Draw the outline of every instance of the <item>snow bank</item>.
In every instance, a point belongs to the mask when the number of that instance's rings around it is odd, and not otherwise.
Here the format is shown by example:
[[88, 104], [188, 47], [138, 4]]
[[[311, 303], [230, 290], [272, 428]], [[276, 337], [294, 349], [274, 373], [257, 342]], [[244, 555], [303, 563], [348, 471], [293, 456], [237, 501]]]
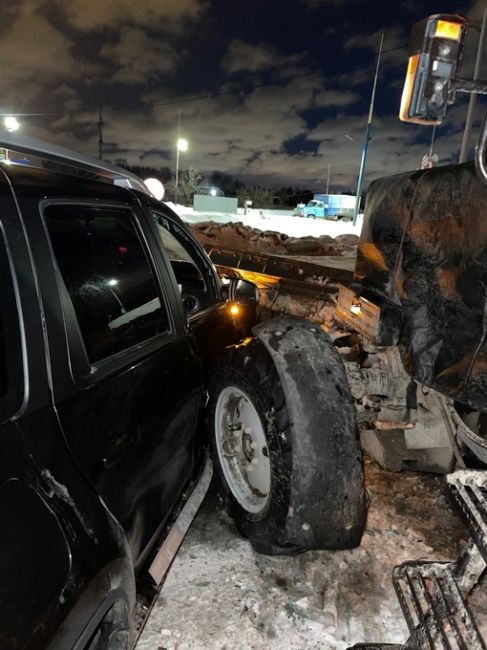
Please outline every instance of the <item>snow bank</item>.
[[212, 247], [220, 247], [243, 252], [258, 253], [267, 253], [279, 255], [339, 256], [351, 251], [355, 254], [358, 238], [355, 234], [338, 235], [334, 238], [328, 235], [322, 235], [318, 237], [290, 237], [284, 233], [273, 230], [261, 230], [250, 227], [241, 221], [229, 223], [219, 223], [212, 221], [202, 221], [204, 222], [190, 224], [190, 228], [197, 239], [204, 245]]
[[335, 221], [292, 216], [291, 211], [249, 209], [247, 214], [239, 214], [210, 212], [198, 212], [189, 207], [167, 203], [185, 222], [191, 225], [203, 222], [212, 221], [221, 224], [243, 222], [246, 226], [263, 231], [270, 230], [285, 234], [291, 237], [319, 237], [323, 235], [328, 235], [334, 238], [344, 234], [354, 234], [359, 236], [362, 228], [363, 215], [360, 215], [355, 226], [351, 222]]

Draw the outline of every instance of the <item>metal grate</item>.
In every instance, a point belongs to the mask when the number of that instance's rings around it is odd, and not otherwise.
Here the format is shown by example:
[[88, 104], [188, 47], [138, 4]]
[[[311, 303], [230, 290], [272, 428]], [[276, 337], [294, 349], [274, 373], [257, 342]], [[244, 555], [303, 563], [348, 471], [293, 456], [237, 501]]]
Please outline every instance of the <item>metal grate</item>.
[[482, 640], [472, 616], [454, 579], [455, 563], [407, 562], [394, 569], [393, 583], [412, 636], [405, 645], [405, 649], [424, 650], [487, 650]]
[[484, 559], [487, 563], [487, 471], [461, 470], [451, 474], [446, 477], [453, 494], [467, 521], [468, 528]]

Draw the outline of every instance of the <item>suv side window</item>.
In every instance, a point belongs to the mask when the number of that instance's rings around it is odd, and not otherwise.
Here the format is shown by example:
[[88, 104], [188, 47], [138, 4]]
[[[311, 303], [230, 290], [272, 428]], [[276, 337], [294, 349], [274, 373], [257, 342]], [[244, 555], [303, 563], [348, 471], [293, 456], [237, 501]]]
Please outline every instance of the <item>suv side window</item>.
[[15, 414], [22, 404], [23, 392], [23, 380], [21, 338], [17, 307], [12, 277], [5, 245], [0, 232], [0, 422], [4, 421]]
[[68, 204], [52, 204], [45, 208], [44, 215], [57, 263], [74, 308], [90, 363], [95, 363], [149, 339], [170, 328], [168, 316], [162, 306], [153, 272], [137, 230], [135, 219], [130, 210], [116, 207], [97, 207]]
[[219, 294], [212, 271], [186, 232], [161, 214], [154, 212], [153, 214], [162, 244], [170, 260], [187, 315], [192, 316], [219, 302]]

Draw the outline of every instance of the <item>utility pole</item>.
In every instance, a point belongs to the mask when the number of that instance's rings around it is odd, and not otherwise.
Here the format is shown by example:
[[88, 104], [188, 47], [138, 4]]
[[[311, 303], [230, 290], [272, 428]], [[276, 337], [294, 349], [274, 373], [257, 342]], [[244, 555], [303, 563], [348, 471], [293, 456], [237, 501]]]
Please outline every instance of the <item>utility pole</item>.
[[103, 124], [104, 126], [102, 111], [103, 106], [99, 104], [99, 110], [98, 133], [98, 156], [101, 161], [103, 158]]
[[364, 175], [368, 149], [373, 113], [378, 76], [383, 44], [384, 35], [382, 32], [381, 37], [379, 51], [376, 68], [372, 91], [367, 124], [365, 132], [364, 143], [362, 147], [362, 154], [357, 185], [357, 192], [356, 201], [353, 224], [355, 225], [359, 211], [363, 179]]
[[331, 169], [331, 163], [328, 163], [328, 170], [327, 179], [326, 190], [326, 194], [329, 194], [330, 177]]
[[[477, 95], [473, 92], [470, 97], [464, 132], [459, 159], [459, 163], [464, 163], [467, 159], [468, 151], [469, 147], [468, 147], [475, 108], [477, 99]], [[487, 21], [487, 9], [484, 9], [482, 24], [480, 33], [473, 78], [474, 80], [478, 80], [481, 61]]]
[[178, 205], [178, 196], [179, 190], [178, 192], [179, 172], [179, 158], [180, 150], [179, 146], [180, 138], [181, 113], [181, 109], [178, 109], [178, 130], [177, 134], [176, 157], [176, 163], [175, 186], [175, 205]]

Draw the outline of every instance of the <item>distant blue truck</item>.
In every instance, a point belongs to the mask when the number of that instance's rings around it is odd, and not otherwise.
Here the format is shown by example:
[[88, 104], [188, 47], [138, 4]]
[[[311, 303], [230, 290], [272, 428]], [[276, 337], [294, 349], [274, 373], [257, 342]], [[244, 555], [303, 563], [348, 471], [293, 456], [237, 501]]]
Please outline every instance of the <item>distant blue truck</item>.
[[349, 221], [353, 220], [354, 214], [356, 197], [352, 195], [340, 194], [314, 194], [313, 199], [306, 204], [302, 203], [298, 204], [293, 212], [294, 216], [310, 217], [315, 218], [323, 218], [333, 220], [338, 220]]

